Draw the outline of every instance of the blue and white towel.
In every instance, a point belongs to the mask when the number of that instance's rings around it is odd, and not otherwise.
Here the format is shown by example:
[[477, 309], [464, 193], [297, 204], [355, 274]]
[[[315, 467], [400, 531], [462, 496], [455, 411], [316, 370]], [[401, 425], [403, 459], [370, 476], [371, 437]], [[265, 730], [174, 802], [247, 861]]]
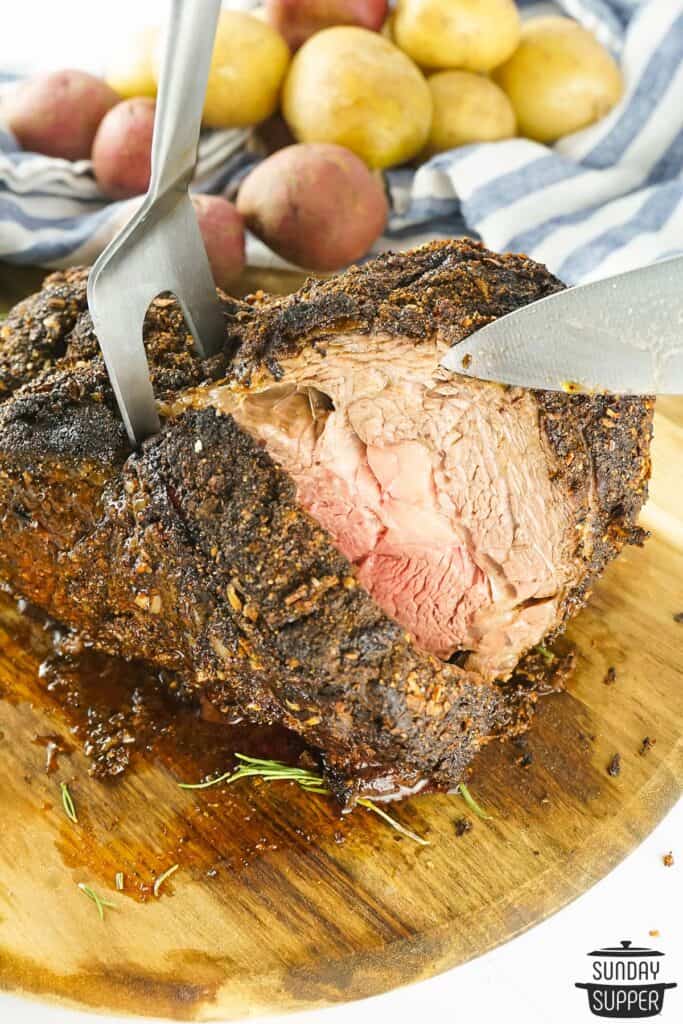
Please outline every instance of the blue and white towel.
[[[683, 0], [559, 0], [559, 7], [593, 31], [620, 61], [627, 93], [612, 113], [596, 125], [563, 139], [552, 148], [523, 139], [473, 145], [440, 154], [417, 169], [399, 168], [388, 173], [393, 208], [387, 229], [372, 251], [407, 248], [431, 238], [467, 234], [480, 238], [493, 250], [526, 252], [570, 284], [595, 279], [683, 251]], [[99, 193], [88, 161], [70, 163], [21, 151], [9, 133], [0, 129], [0, 260], [57, 267], [92, 261], [141, 200], [110, 203]], [[199, 191], [230, 192], [257, 158], [248, 150], [246, 132], [214, 132], [202, 137], [195, 186]], [[248, 239], [247, 258], [252, 265], [287, 266], [253, 237]], [[524, 16], [558, 10], [554, 4], [521, 1]]]

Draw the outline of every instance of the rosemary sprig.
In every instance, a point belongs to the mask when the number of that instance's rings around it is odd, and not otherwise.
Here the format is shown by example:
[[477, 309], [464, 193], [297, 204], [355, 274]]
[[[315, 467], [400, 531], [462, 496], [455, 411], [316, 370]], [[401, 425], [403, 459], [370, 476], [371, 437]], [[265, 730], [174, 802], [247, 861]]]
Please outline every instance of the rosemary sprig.
[[[214, 779], [196, 784], [180, 783], [180, 787], [186, 789], [203, 789], [223, 783], [230, 784], [246, 778], [259, 778], [267, 782], [280, 781], [291, 781], [296, 783], [306, 792], [330, 797], [331, 793], [320, 775], [310, 770], [289, 766], [281, 762], [249, 757], [239, 753], [234, 755], [240, 763], [233, 773], [225, 773]], [[421, 845], [429, 845], [429, 841], [408, 829], [369, 799], [361, 798], [356, 803], [377, 815], [395, 830]]]
[[549, 665], [555, 660], [555, 656], [546, 646], [542, 644], [537, 644], [535, 649], [544, 659]]
[[78, 823], [78, 819], [75, 804], [66, 782], [62, 782], [60, 785], [61, 797], [65, 813], [69, 820], [76, 824]]
[[107, 908], [113, 909], [115, 905], [104, 898], [99, 896], [90, 886], [84, 883], [78, 883], [78, 888], [90, 899], [95, 903], [101, 921], [104, 921], [104, 909]]
[[233, 773], [227, 772], [215, 778], [207, 780], [203, 782], [194, 784], [190, 783], [178, 783], [179, 788], [190, 790], [200, 790], [210, 788], [228, 780], [232, 781], [231, 777]]
[[464, 782], [458, 784], [455, 789], [455, 793], [461, 795], [467, 805], [475, 815], [484, 820], [491, 820], [492, 816], [483, 810], [483, 809], [476, 801], [471, 794], [467, 786]]
[[170, 867], [160, 875], [156, 879], [153, 886], [154, 897], [159, 898], [161, 888], [166, 880], [178, 870], [179, 864], [176, 863]]
[[361, 806], [377, 815], [389, 824], [394, 829], [422, 846], [430, 845], [429, 841], [410, 830], [389, 815], [372, 801], [365, 798], [358, 798], [357, 803]]
[[250, 757], [237, 753], [236, 757], [240, 763], [235, 771], [225, 773], [214, 779], [195, 784], [179, 783], [180, 788], [187, 789], [205, 789], [225, 782], [229, 784], [251, 776], [261, 778], [265, 781], [294, 781], [303, 789], [309, 792], [317, 792], [323, 795], [329, 795], [329, 791], [320, 776], [309, 770], [289, 766], [281, 762]]

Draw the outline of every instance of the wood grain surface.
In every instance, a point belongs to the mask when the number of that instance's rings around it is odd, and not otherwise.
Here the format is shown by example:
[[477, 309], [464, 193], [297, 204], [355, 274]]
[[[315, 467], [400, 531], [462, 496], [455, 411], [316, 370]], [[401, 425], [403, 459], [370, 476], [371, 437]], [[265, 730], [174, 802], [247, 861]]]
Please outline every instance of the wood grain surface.
[[[83, 736], [97, 737], [98, 721], [83, 722], [88, 694], [103, 692], [103, 705], [124, 701], [129, 710], [148, 681], [136, 668], [87, 655], [63, 667], [54, 664], [52, 631], [2, 597], [0, 607], [0, 988], [83, 1007], [188, 1020], [232, 1019], [251, 1014], [315, 1007], [376, 993], [433, 975], [498, 945], [562, 907], [608, 872], [648, 833], [681, 793], [683, 700], [683, 624], [673, 620], [683, 608], [683, 400], [667, 399], [658, 404], [651, 499], [641, 521], [653, 533], [643, 549], [630, 549], [610, 568], [568, 633], [578, 652], [578, 668], [568, 692], [543, 698], [533, 728], [522, 744], [490, 745], [474, 767], [469, 789], [493, 817], [485, 822], [473, 817], [460, 797], [441, 795], [420, 796], [391, 809], [398, 819], [430, 841], [419, 847], [361, 808], [343, 819], [328, 798], [304, 794], [292, 785], [245, 782], [194, 793], [177, 787], [229, 762], [230, 751], [269, 740], [186, 718], [179, 733], [155, 735], [133, 754], [131, 768], [118, 781], [93, 779], [81, 747]], [[95, 904], [78, 889], [85, 882], [114, 905], [100, 921]], [[79, 821], [67, 819], [59, 792], [68, 783]], [[175, 863], [180, 866], [154, 896], [154, 880]], [[46, 743], [59, 748], [52, 772], [46, 772]], [[610, 777], [606, 768], [616, 752], [621, 755], [621, 773]], [[460, 836], [455, 824], [465, 815], [473, 827]], [[202, 741], [211, 729], [222, 729], [220, 741]], [[124, 891], [114, 886], [117, 872], [124, 874]], [[644, 737], [657, 741], [643, 753]], [[615, 682], [604, 681], [613, 666]]]

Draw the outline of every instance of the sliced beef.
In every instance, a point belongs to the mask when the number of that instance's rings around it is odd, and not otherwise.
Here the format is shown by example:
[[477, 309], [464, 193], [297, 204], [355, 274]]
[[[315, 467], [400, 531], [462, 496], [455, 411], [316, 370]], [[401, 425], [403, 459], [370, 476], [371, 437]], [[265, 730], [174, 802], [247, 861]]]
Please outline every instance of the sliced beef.
[[[0, 374], [8, 397], [0, 409], [0, 574], [13, 588], [105, 650], [150, 662], [182, 676], [228, 715], [285, 723], [322, 751], [336, 789], [348, 795], [363, 780], [392, 773], [409, 786], [426, 776], [454, 782], [483, 741], [516, 727], [515, 708], [503, 684], [523, 652], [557, 629], [584, 600], [591, 583], [624, 544], [641, 538], [635, 521], [647, 490], [652, 401], [531, 392], [474, 381], [439, 369], [442, 353], [480, 324], [561, 287], [543, 268], [519, 256], [498, 257], [472, 242], [449, 242], [379, 259], [289, 297], [240, 303], [225, 298], [225, 350], [205, 363], [195, 357], [176, 304], [168, 298], [153, 304], [144, 335], [164, 418], [163, 432], [130, 454], [83, 302], [84, 272], [53, 275], [40, 294], [22, 305], [4, 327]], [[54, 297], [67, 309], [45, 342], [44, 314]]]
[[225, 385], [206, 389], [194, 398], [229, 412], [241, 426], [264, 443], [271, 456], [296, 481], [298, 502], [323, 526], [356, 569], [357, 578], [387, 614], [410, 632], [418, 646], [446, 660], [457, 652], [470, 652], [465, 664], [491, 679], [509, 675], [522, 653], [557, 626], [562, 600], [584, 572], [583, 563], [575, 557], [575, 510], [563, 487], [552, 484], [555, 462], [539, 430], [538, 405], [532, 394], [455, 377], [437, 369], [444, 347], [435, 342], [342, 335], [324, 350], [310, 349], [285, 363], [285, 382], [240, 394]]

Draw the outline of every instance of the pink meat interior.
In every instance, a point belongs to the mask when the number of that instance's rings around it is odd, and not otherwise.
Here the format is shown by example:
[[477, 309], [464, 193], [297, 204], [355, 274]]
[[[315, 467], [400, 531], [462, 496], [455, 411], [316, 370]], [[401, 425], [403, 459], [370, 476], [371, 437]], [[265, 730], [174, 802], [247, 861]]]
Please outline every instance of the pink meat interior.
[[540, 640], [556, 621], [559, 601], [568, 584], [573, 528], [563, 499], [554, 489], [534, 399], [523, 391], [473, 381], [439, 370], [436, 345], [348, 336], [329, 346], [324, 354], [312, 348], [284, 365], [284, 381], [240, 394], [226, 386], [207, 390], [203, 401], [232, 414], [244, 429], [263, 442], [273, 458], [294, 478], [299, 502], [329, 532], [336, 545], [355, 566], [360, 581], [386, 613], [400, 623], [422, 648], [445, 660], [460, 651], [465, 664], [491, 678], [508, 675], [524, 651]]

